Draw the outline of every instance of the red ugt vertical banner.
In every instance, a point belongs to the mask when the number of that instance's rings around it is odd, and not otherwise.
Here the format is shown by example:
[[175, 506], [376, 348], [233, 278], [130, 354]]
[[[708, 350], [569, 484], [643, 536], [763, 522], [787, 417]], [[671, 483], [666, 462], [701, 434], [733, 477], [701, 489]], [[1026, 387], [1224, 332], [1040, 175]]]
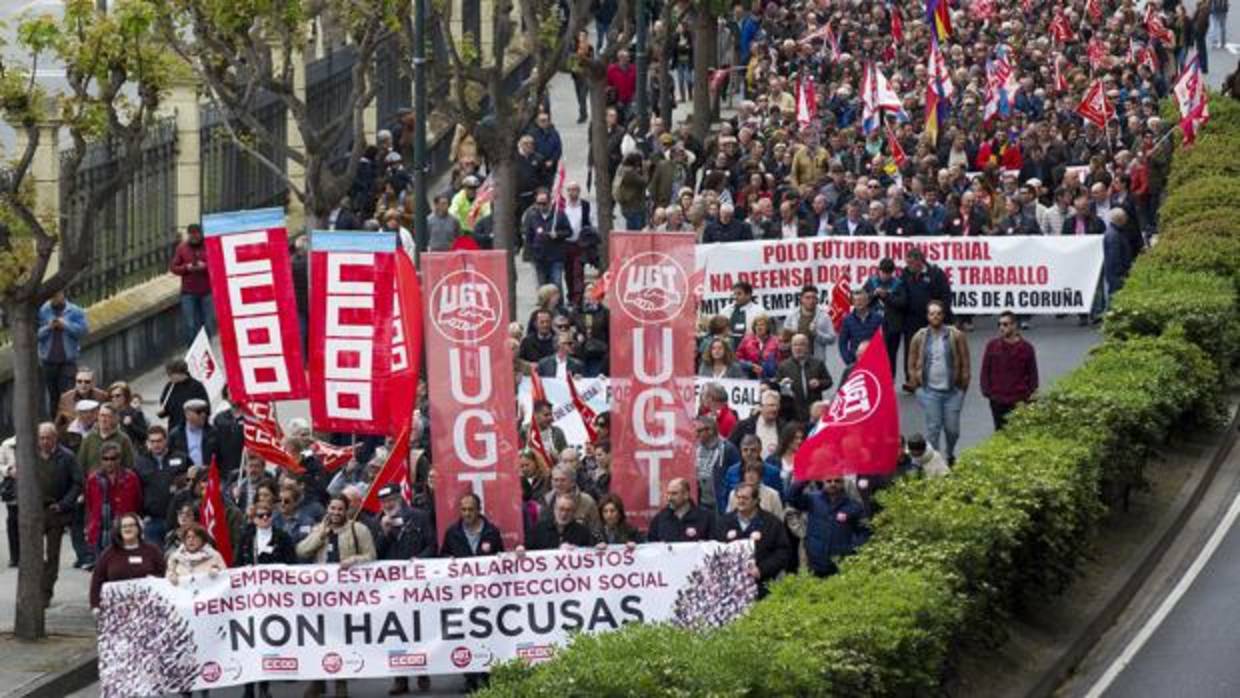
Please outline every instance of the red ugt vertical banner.
[[395, 234], [380, 232], [351, 232], [313, 231], [311, 239], [311, 320], [310, 335], [311, 417], [316, 430], [352, 433], [387, 434], [389, 430], [388, 402], [392, 355]]
[[696, 484], [692, 424], [695, 373], [691, 348], [695, 339], [696, 313], [690, 281], [695, 265], [693, 234], [615, 232], [611, 238], [611, 268], [617, 270], [608, 291], [611, 311], [611, 384], [613, 395], [611, 434], [614, 457], [612, 487], [619, 494], [633, 523], [644, 528], [662, 505], [665, 486], [673, 478], [684, 478]]
[[208, 269], [230, 396], [233, 401], [265, 401], [305, 398], [308, 392], [299, 338], [300, 334], [283, 209], [273, 208], [206, 215], [203, 220]]
[[437, 528], [441, 537], [458, 517], [458, 497], [471, 491], [480, 497], [485, 515], [501, 530], [507, 549], [512, 549], [522, 538], [521, 491], [516, 457], [518, 449], [512, 353], [507, 343], [508, 305], [502, 290], [508, 288], [506, 252], [500, 251], [460, 251], [425, 254], [422, 259], [427, 295], [425, 341], [435, 481]]

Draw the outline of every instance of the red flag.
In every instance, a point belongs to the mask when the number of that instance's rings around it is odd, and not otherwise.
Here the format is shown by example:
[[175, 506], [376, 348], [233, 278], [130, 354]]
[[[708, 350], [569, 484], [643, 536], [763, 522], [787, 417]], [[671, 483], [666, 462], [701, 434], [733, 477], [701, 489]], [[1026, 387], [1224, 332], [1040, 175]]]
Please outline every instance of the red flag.
[[472, 235], [464, 234], [458, 236], [452, 243], [450, 247], [450, 251], [472, 251], [482, 249]]
[[803, 443], [794, 457], [794, 478], [799, 481], [821, 480], [848, 475], [886, 475], [895, 471], [899, 453], [899, 411], [882, 331], [878, 329], [826, 410], [816, 432]]
[[1072, 26], [1060, 9], [1056, 9], [1054, 16], [1051, 21], [1049, 26], [1049, 30], [1053, 40], [1061, 44], [1066, 44], [1075, 40], [1075, 35]]
[[1097, 24], [1102, 21], [1103, 13], [1101, 2], [1101, 0], [1086, 0], [1086, 12], [1093, 24]]
[[211, 214], [203, 217], [207, 269], [218, 323], [222, 357], [231, 398], [235, 400], [268, 400], [301, 399], [308, 395], [299, 331], [284, 210], [268, 209]]
[[903, 168], [907, 162], [907, 158], [906, 154], [894, 132], [893, 132], [889, 123], [885, 123], [885, 132], [892, 158], [898, 168]]
[[1108, 50], [1105, 44], [1096, 36], [1091, 38], [1087, 46], [1087, 54], [1089, 65], [1094, 69], [1100, 68], [1108, 55]]
[[901, 13], [897, 6], [891, 5], [889, 8], [891, 33], [894, 43], [897, 47], [904, 42], [903, 26]]
[[494, 177], [488, 176], [475, 195], [475, 199], [467, 216], [467, 227], [472, 230], [479, 218], [483, 217], [483, 211], [494, 198]]
[[[398, 248], [395, 255], [395, 293], [393, 305], [393, 326], [390, 400], [389, 405], [390, 433], [399, 433], [412, 419], [423, 352], [423, 307], [420, 282], [412, 260], [402, 249]], [[462, 236], [458, 239], [470, 239], [469, 236]]]
[[1172, 46], [1175, 40], [1173, 31], [1166, 26], [1160, 14], [1155, 11], [1155, 3], [1149, 1], [1146, 6], [1144, 21], [1147, 33], [1151, 39], [1159, 42], [1166, 46]]
[[597, 438], [597, 431], [594, 425], [594, 422], [597, 415], [594, 411], [585, 401], [581, 399], [576, 389], [575, 382], [575, 377], [570, 373], [568, 373], [566, 382], [570, 395], [571, 402], [582, 420], [587, 434], [589, 444], [593, 445]]
[[994, 17], [996, 9], [996, 4], [995, 0], [974, 0], [970, 6], [971, 13], [977, 21], [984, 22]]
[[1057, 54], [1054, 60], [1054, 91], [1060, 94], [1066, 93], [1069, 89], [1069, 85], [1063, 75], [1061, 67], [1062, 58]]
[[233, 562], [233, 553], [227, 519], [227, 513], [222, 496], [222, 489], [218, 466], [213, 457], [208, 472], [208, 477], [202, 502], [200, 503], [199, 516], [204, 526], [213, 539], [216, 548], [227, 566], [231, 566]]
[[408, 459], [411, 427], [408, 423], [399, 434], [384, 464], [373, 480], [361, 505], [361, 509], [372, 513], [380, 512], [381, 507], [378, 494], [380, 489], [389, 484], [398, 484], [402, 486], [402, 493], [410, 486], [409, 467]]
[[709, 84], [711, 94], [718, 94], [724, 85], [728, 80], [731, 70], [731, 66], [723, 66], [711, 72]]
[[320, 462], [326, 472], [332, 472], [347, 464], [354, 454], [355, 446], [340, 447], [318, 440], [311, 442], [310, 449]]
[[310, 372], [312, 421], [316, 429], [333, 432], [377, 434], [388, 434], [390, 424], [391, 372], [396, 250], [398, 246], [395, 234], [390, 232], [334, 231], [312, 231], [311, 236], [310, 269]]
[[835, 332], [839, 332], [845, 317], [852, 309], [849, 279], [845, 276], [839, 279], [832, 288], [830, 303], [828, 310]]
[[1095, 80], [1076, 109], [1076, 113], [1100, 128], [1105, 128], [1106, 124], [1114, 114], [1113, 109], [1106, 99], [1101, 80]]
[[566, 172], [565, 161], [561, 160], [559, 164], [553, 195], [555, 210], [557, 213], [562, 210], [565, 204], [564, 189], [566, 178]]
[[809, 128], [816, 118], [817, 114], [817, 102], [815, 82], [807, 76], [801, 76], [796, 87], [797, 121], [802, 128]]
[[246, 450], [259, 454], [268, 462], [294, 473], [300, 474], [303, 470], [297, 458], [284, 450], [283, 445], [284, 435], [276, 418], [273, 404], [266, 402], [249, 401], [240, 403], [243, 415], [243, 442]]
[[[545, 464], [549, 467], [554, 464], [547, 450], [540, 431], [537, 427], [533, 414], [531, 414], [530, 424], [527, 436], [527, 444], [541, 455]], [[545, 390], [535, 364], [529, 363], [529, 373], [531, 380], [531, 397], [532, 403], [547, 400]]]

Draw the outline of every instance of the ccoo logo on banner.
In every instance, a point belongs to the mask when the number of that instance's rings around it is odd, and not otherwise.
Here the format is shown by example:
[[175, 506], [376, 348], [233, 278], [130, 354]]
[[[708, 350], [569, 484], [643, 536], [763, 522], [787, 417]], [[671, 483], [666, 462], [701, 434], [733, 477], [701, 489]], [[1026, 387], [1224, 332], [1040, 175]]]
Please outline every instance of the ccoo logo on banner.
[[522, 533], [521, 490], [516, 469], [517, 437], [511, 350], [507, 343], [507, 303], [500, 289], [507, 288], [507, 262], [503, 251], [444, 252], [424, 255], [423, 268], [429, 292], [427, 310], [427, 369], [431, 433], [438, 435], [431, 443], [436, 475], [435, 489], [437, 529], [442, 536], [457, 519], [459, 496], [471, 491], [481, 499], [484, 513], [502, 532], [507, 548], [517, 545]]
[[695, 375], [692, 353], [679, 349], [693, 344], [697, 310], [691, 302], [690, 273], [694, 263], [694, 238], [692, 234], [614, 233], [611, 239], [611, 264], [617, 271], [610, 289], [613, 312], [611, 324], [611, 386], [613, 393], [612, 434], [614, 459], [612, 483], [636, 526], [644, 527], [661, 506], [664, 486], [673, 478], [690, 478], [694, 472], [692, 418], [694, 405]]

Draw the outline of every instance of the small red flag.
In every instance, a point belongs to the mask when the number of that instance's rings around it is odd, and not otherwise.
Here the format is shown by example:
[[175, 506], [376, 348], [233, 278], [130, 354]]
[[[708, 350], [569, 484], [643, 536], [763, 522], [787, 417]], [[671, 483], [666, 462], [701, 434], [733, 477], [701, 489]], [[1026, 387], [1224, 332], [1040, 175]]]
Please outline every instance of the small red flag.
[[[550, 457], [542, 438], [541, 432], [538, 428], [533, 414], [531, 414], [527, 438], [528, 445], [541, 455], [544, 460], [544, 464], [549, 467], [554, 464]], [[531, 379], [531, 392], [532, 404], [547, 400], [545, 390], [535, 364], [531, 363], [528, 368]]]
[[833, 324], [834, 329], [838, 333], [846, 316], [851, 310], [852, 306], [851, 302], [850, 283], [846, 276], [838, 280], [832, 288], [828, 312]]
[[571, 401], [583, 422], [588, 438], [588, 442], [592, 445], [597, 441], [597, 431], [594, 425], [594, 422], [597, 415], [594, 411], [585, 401], [580, 398], [575, 386], [575, 378], [571, 373], [567, 373], [567, 384], [570, 395]]
[[1068, 83], [1063, 75], [1061, 66], [1062, 62], [1062, 58], [1056, 54], [1054, 61], [1054, 91], [1060, 94], [1066, 93], [1069, 89]]
[[208, 472], [208, 477], [202, 502], [200, 503], [199, 516], [204, 526], [213, 539], [216, 548], [227, 566], [233, 566], [233, 553], [227, 518], [227, 512], [222, 495], [222, 489], [218, 466], [213, 457]]
[[885, 123], [885, 132], [892, 158], [898, 168], [903, 168], [907, 162], [907, 156], [898, 139], [892, 129], [889, 123]]
[[1106, 99], [1103, 86], [1101, 80], [1095, 80], [1076, 109], [1076, 113], [1099, 128], [1105, 128], [1106, 124], [1114, 114], [1113, 109]]
[[1092, 23], [1097, 24], [1102, 21], [1103, 13], [1101, 2], [1101, 0], [1086, 0], [1086, 11]]
[[882, 331], [878, 329], [831, 402], [816, 430], [799, 448], [794, 457], [794, 478], [799, 481], [821, 480], [848, 475], [886, 475], [894, 472], [898, 461], [900, 432], [899, 411]]
[[410, 491], [411, 487], [408, 459], [410, 440], [410, 425], [407, 424], [399, 434], [381, 469], [375, 477], [369, 488], [360, 509], [376, 514], [381, 508], [378, 494], [380, 489], [389, 484], [399, 484], [402, 488], [402, 494]]
[[1054, 41], [1065, 45], [1075, 40], [1075, 35], [1072, 26], [1060, 9], [1056, 9], [1055, 13], [1049, 25], [1049, 30], [1053, 40]]
[[[398, 434], [412, 419], [423, 353], [423, 304], [419, 278], [412, 259], [398, 246], [395, 258], [396, 284], [394, 311], [394, 327], [391, 382], [393, 387], [389, 394], [390, 427], [390, 433]], [[472, 239], [469, 235], [461, 235], [457, 240]]]

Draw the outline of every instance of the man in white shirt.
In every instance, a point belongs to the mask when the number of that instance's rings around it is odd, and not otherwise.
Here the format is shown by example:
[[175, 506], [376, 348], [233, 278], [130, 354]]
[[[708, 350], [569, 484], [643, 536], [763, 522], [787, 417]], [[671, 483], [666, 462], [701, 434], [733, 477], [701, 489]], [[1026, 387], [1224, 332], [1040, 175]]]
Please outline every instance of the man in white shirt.
[[582, 375], [583, 365], [580, 360], [571, 355], [575, 348], [575, 342], [571, 333], [562, 331], [557, 338], [556, 353], [539, 361], [538, 366], [538, 372], [539, 376], [548, 378], [567, 379], [569, 373], [578, 376]]

